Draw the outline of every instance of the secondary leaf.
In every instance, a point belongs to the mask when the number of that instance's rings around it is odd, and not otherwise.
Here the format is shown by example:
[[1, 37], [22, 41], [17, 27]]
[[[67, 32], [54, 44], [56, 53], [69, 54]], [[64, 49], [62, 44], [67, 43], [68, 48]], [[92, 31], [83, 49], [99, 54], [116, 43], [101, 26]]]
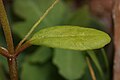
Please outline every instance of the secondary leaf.
[[89, 56], [90, 56], [98, 70], [98, 71], [100, 75], [102, 80], [103, 79], [104, 80], [104, 76], [103, 71], [101, 67], [97, 58], [94, 51], [87, 51]]
[[52, 54], [52, 50], [50, 48], [46, 47], [41, 47], [37, 49], [34, 53], [35, 54], [32, 54], [30, 58], [30, 62], [37, 63], [43, 63], [47, 61], [51, 58]]
[[4, 73], [3, 67], [0, 61], [0, 80], [6, 80], [5, 75], [5, 71]]
[[83, 52], [70, 50], [59, 49], [55, 49], [55, 52], [53, 60], [54, 64], [58, 67], [59, 71], [59, 73], [63, 76], [68, 80], [75, 80], [81, 78], [85, 72], [86, 66], [86, 62], [84, 58], [83, 54], [80, 54]]
[[51, 69], [52, 69], [50, 64], [46, 64], [42, 66], [38, 65], [33, 65], [28, 63], [24, 63], [22, 68], [21, 79], [22, 80], [49, 80], [50, 79]]
[[71, 25], [75, 25], [87, 27], [89, 26], [89, 28], [95, 28], [101, 30], [105, 30], [104, 27], [105, 27], [100, 21], [99, 23], [99, 19], [98, 21], [95, 17], [91, 16], [91, 11], [90, 13], [89, 6], [87, 5], [83, 5], [85, 6], [81, 7], [77, 10], [73, 12], [69, 13], [69, 16], [65, 22], [65, 24], [69, 25], [67, 24]]
[[74, 50], [84, 50], [97, 49], [103, 47], [110, 42], [110, 38], [109, 35], [101, 31], [94, 29], [88, 28], [84, 28], [76, 26], [58, 26], [54, 27], [43, 29], [38, 32], [30, 39], [30, 43], [36, 45], [43, 45], [55, 48], [73, 49]]
[[6, 70], [8, 71], [8, 67], [6, 58], [4, 56], [0, 55], [0, 64], [2, 64], [2, 65], [5, 69]]
[[[42, 16], [45, 11], [54, 1], [55, 0], [15, 0], [14, 3], [14, 10], [15, 14], [16, 14], [21, 18], [25, 20], [23, 21], [19, 21], [14, 23], [12, 29], [13, 27], [13, 30], [15, 33], [21, 37], [24, 37], [33, 25], [39, 18], [41, 16]], [[63, 16], [65, 16], [67, 10], [66, 10], [67, 8], [63, 1], [60, 1], [50, 12], [47, 16], [42, 22], [40, 26], [41, 27], [39, 27], [35, 30], [38, 30], [44, 27], [53, 26], [59, 24], [64, 20]], [[56, 13], [57, 11], [57, 15]], [[22, 30], [22, 34], [21, 32]]]

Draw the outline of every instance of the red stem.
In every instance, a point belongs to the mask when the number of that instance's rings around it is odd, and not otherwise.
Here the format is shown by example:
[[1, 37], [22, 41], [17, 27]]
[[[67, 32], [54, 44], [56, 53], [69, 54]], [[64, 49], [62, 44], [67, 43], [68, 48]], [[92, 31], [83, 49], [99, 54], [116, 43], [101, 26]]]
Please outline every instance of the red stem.
[[9, 71], [11, 80], [18, 80], [18, 76], [17, 67], [17, 63], [16, 58], [12, 57], [14, 58], [8, 58]]
[[8, 50], [2, 47], [0, 47], [0, 54], [6, 57], [10, 57], [10, 53], [9, 55]]
[[[1, 52], [2, 52], [5, 57], [6, 55], [6, 58], [8, 58], [9, 71], [10, 73], [9, 72], [11, 80], [18, 80], [18, 76], [17, 67], [16, 57], [11, 57], [14, 56], [14, 47], [13, 40], [10, 27], [9, 24], [6, 13], [2, 0], [0, 0], [0, 21], [2, 25], [3, 30], [5, 35], [6, 40], [8, 49], [8, 53], [10, 54], [5, 54], [7, 53], [3, 51], [6, 51], [1, 48]], [[10, 58], [7, 57], [10, 56]]]
[[22, 47], [17, 48], [15, 51], [14, 57], [15, 56], [16, 57], [23, 51], [27, 48], [31, 46], [32, 45], [28, 42], [26, 42], [22, 45], [20, 46]]
[[5, 36], [8, 48], [8, 50], [10, 54], [14, 54], [14, 48], [12, 36], [9, 24], [6, 13], [2, 0], [0, 0], [0, 21], [2, 25], [2, 26]]

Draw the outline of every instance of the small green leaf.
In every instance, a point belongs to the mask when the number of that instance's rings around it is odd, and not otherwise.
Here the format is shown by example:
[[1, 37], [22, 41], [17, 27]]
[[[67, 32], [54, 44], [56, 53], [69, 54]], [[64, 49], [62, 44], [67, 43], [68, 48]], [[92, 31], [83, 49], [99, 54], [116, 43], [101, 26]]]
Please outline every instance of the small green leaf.
[[86, 62], [84, 58], [83, 54], [80, 54], [85, 52], [83, 52], [70, 50], [60, 49], [55, 49], [55, 53], [53, 59], [53, 63], [58, 67], [59, 71], [59, 72], [62, 76], [66, 78], [66, 80], [75, 80], [80, 78], [84, 75], [87, 64], [86, 66]]
[[6, 80], [5, 75], [5, 73], [2, 65], [0, 61], [0, 80]]
[[101, 31], [94, 29], [88, 28], [84, 28], [76, 26], [58, 26], [54, 27], [43, 29], [38, 32], [30, 39], [30, 43], [34, 45], [43, 45], [55, 48], [73, 49], [74, 50], [86, 50], [97, 49], [103, 47], [110, 42], [110, 38], [109, 35]]
[[[46, 10], [55, 0], [15, 0], [13, 4], [13, 8], [16, 15], [18, 15], [21, 19], [22, 17], [23, 21], [18, 21], [12, 24], [13, 27], [12, 28], [15, 33], [16, 34], [21, 38], [23, 38], [31, 28], [35, 22], [36, 21], [43, 15]], [[65, 17], [66, 15], [64, 14], [67, 14], [68, 9], [64, 2], [65, 1], [60, 0], [58, 4], [54, 7], [46, 17], [36, 29], [33, 33], [44, 27], [46, 27], [53, 26], [58, 24], [63, 23], [64, 19], [63, 16]], [[56, 13], [57, 11], [57, 15]], [[22, 34], [21, 32], [22, 30]]]
[[34, 53], [35, 54], [32, 54], [30, 58], [30, 62], [37, 63], [44, 63], [50, 59], [52, 55], [52, 50], [50, 48], [46, 47], [41, 47], [37, 49]]
[[21, 75], [21, 80], [49, 80], [51, 72], [51, 68], [52, 69], [51, 67], [53, 67], [49, 64], [41, 65], [43, 66], [30, 64], [26, 62], [23, 64]]

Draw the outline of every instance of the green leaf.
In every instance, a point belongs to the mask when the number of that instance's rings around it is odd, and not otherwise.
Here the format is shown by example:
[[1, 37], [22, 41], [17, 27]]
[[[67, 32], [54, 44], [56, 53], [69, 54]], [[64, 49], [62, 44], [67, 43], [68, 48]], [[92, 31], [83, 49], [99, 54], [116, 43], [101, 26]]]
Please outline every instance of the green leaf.
[[[21, 18], [24, 20], [22, 21], [15, 22], [12, 26], [14, 27], [12, 27], [14, 32], [21, 37], [24, 37], [33, 25], [44, 13], [47, 9], [54, 1], [55, 0], [15, 0], [14, 3], [14, 10], [15, 14], [16, 14]], [[40, 29], [44, 27], [54, 26], [55, 25], [59, 24], [64, 20], [63, 16], [65, 16], [67, 10], [65, 9], [67, 9], [66, 6], [63, 1], [60, 1], [50, 12], [46, 17], [41, 23], [39, 27], [38, 26], [35, 32]], [[57, 11], [57, 15], [56, 13]], [[22, 30], [22, 34], [21, 32]]]
[[[73, 12], [73, 14], [69, 13], [70, 16], [69, 17], [65, 24], [70, 24], [70, 25], [81, 25], [81, 26], [89, 26], [92, 19], [91, 19], [91, 15], [90, 16], [89, 7], [85, 5], [86, 6], [80, 7], [81, 8], [75, 11], [75, 12]], [[71, 14], [71, 15], [70, 14]]]
[[[104, 28], [105, 26], [100, 22], [99, 21], [99, 20], [92, 16], [91, 15], [91, 11], [90, 13], [89, 6], [87, 5], [85, 5], [81, 7], [75, 11], [70, 13], [68, 14], [70, 15], [65, 22], [65, 24], [69, 25], [67, 24], [71, 25], [75, 25], [87, 27], [89, 26], [89, 29], [91, 27], [92, 28], [96, 28], [100, 30], [106, 30]], [[72, 15], [70, 14], [72, 13]]]
[[6, 58], [4, 56], [0, 55], [0, 63], [4, 68], [7, 72], [8, 70], [8, 66]]
[[44, 65], [40, 66], [41, 65], [35, 65], [24, 62], [26, 63], [23, 64], [21, 76], [21, 80], [50, 80], [48, 79], [52, 76], [50, 76], [51, 72], [51, 65], [49, 64]]
[[97, 68], [102, 80], [104, 80], [104, 74], [99, 62], [97, 57], [96, 56], [94, 51], [87, 51], [89, 56], [90, 56], [92, 60]]
[[52, 52], [50, 48], [46, 47], [41, 47], [37, 49], [34, 53], [35, 54], [32, 54], [30, 58], [30, 62], [37, 63], [43, 63], [47, 61], [51, 58], [52, 54]]
[[75, 80], [81, 78], [85, 72], [86, 66], [86, 62], [84, 58], [83, 54], [80, 54], [84, 52], [69, 50], [59, 49], [55, 49], [55, 52], [53, 60], [54, 64], [59, 68], [59, 73], [68, 80]]
[[105, 66], [107, 70], [106, 73], [107, 71], [107, 77], [105, 77], [109, 80], [110, 78], [110, 70], [109, 61], [107, 55], [107, 54], [104, 48], [101, 48], [101, 51], [102, 55], [105, 65]]
[[0, 61], [0, 80], [6, 80], [5, 75], [5, 73], [2, 65]]
[[38, 32], [30, 39], [30, 43], [36, 45], [43, 45], [55, 48], [73, 49], [74, 50], [86, 50], [97, 49], [103, 47], [110, 42], [110, 38], [109, 35], [101, 31], [94, 29], [88, 28], [84, 28], [76, 26], [58, 26], [54, 27], [43, 29]]

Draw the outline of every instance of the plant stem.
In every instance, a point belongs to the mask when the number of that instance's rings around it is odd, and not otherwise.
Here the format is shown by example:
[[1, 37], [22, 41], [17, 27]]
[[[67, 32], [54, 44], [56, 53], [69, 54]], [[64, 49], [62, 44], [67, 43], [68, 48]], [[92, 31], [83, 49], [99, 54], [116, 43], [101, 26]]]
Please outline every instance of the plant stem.
[[27, 48], [31, 46], [32, 45], [28, 42], [30, 41], [28, 41], [24, 43], [20, 48], [16, 50], [14, 56], [16, 57], [23, 51]]
[[34, 30], [41, 22], [47, 15], [51, 10], [58, 2], [60, 0], [55, 0], [55, 1], [46, 11], [39, 19], [33, 26], [26, 36], [21, 40], [16, 49], [17, 50], [22, 44], [31, 34]]
[[114, 43], [115, 51], [114, 58], [113, 71], [113, 80], [120, 80], [120, 0], [112, 0], [116, 2], [114, 2], [113, 14], [114, 28]]
[[2, 0], [0, 0], [0, 21], [2, 25], [2, 26], [5, 36], [6, 39], [8, 50], [7, 54], [8, 53], [7, 55], [6, 52], [5, 51], [3, 48], [0, 48], [2, 53], [5, 54], [6, 54], [5, 56], [7, 58], [8, 58], [9, 71], [10, 73], [9, 72], [11, 80], [18, 80], [18, 76], [17, 67], [16, 57], [12, 57], [14, 54], [14, 48], [12, 36], [9, 24], [6, 13]]
[[9, 24], [6, 13], [2, 0], [0, 0], [0, 21], [2, 25], [2, 26], [5, 36], [8, 48], [8, 50], [10, 54], [14, 54], [14, 49], [12, 36]]
[[6, 49], [2, 47], [0, 47], [0, 54], [6, 57], [9, 57], [10, 55], [8, 53], [7, 49]]
[[90, 51], [86, 51], [88, 52], [91, 59], [94, 63], [96, 67], [97, 68], [99, 73], [100, 73], [101, 79], [104, 80], [104, 74], [101, 66], [100, 65], [99, 61], [96, 55], [95, 56], [95, 52], [92, 50], [88, 50]]
[[103, 54], [103, 59], [104, 59], [107, 71], [108, 75], [107, 73], [107, 80], [111, 80], [108, 78], [110, 78], [110, 74], [109, 65], [108, 59], [104, 48], [101, 48], [102, 56]]
[[89, 68], [92, 79], [92, 80], [96, 80], [95, 73], [94, 72], [91, 64], [88, 57], [86, 59], [88, 65], [88, 69]]
[[18, 80], [18, 74], [17, 67], [17, 63], [16, 58], [12, 57], [13, 58], [8, 58], [9, 71], [11, 80]]

